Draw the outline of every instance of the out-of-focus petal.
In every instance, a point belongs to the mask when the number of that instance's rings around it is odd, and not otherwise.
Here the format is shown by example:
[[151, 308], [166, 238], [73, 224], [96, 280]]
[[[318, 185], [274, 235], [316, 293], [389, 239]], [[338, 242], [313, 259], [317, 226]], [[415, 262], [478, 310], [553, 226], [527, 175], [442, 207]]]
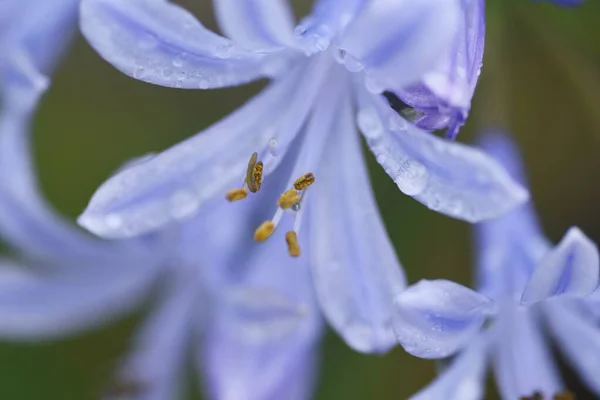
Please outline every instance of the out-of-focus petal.
[[224, 33], [237, 44], [247, 49], [266, 52], [279, 50], [293, 43], [294, 17], [287, 0], [215, 0], [214, 5], [219, 25]]
[[49, 276], [32, 274], [23, 269], [26, 265], [12, 265], [3, 260], [0, 270], [0, 336], [12, 340], [32, 340], [49, 339], [95, 327], [127, 312], [137, 306], [156, 279], [159, 269], [137, 265], [123, 266], [106, 266], [103, 270], [97, 269], [93, 271], [87, 270], [76, 273]]
[[342, 33], [345, 28], [353, 19], [362, 6], [367, 3], [367, 0], [316, 0], [310, 15], [303, 19], [296, 29], [295, 32], [305, 52], [309, 55], [322, 52], [329, 48], [331, 41], [336, 37]]
[[315, 174], [316, 180], [308, 195], [311, 264], [315, 286], [321, 307], [329, 322], [351, 347], [363, 352], [383, 352], [389, 350], [395, 343], [392, 327], [393, 297], [404, 288], [405, 280], [403, 272], [377, 210], [361, 150], [358, 134], [355, 130], [350, 100], [347, 95], [342, 97], [341, 109], [327, 111], [337, 115], [337, 123], [333, 128], [322, 125], [320, 135], [331, 135], [322, 163]]
[[[551, 250], [552, 246], [544, 236], [531, 202], [527, 202], [504, 215], [500, 218], [490, 220], [476, 225], [476, 231], [477, 253], [478, 290], [494, 298], [498, 298], [508, 294], [522, 293], [529, 278], [539, 260]], [[511, 140], [504, 134], [498, 131], [488, 131], [480, 136], [480, 146], [503, 166], [516, 181], [526, 186], [526, 179], [517, 148]], [[510, 274], [505, 273], [510, 267]]]
[[367, 82], [370, 90], [380, 92], [386, 89], [399, 89], [420, 81], [425, 73], [432, 70], [450, 47], [458, 30], [462, 11], [460, 0], [423, 0], [416, 2], [408, 0], [375, 0], [368, 3], [347, 28], [340, 40], [339, 49], [339, 58], [350, 71], [364, 70], [367, 75]]
[[487, 316], [494, 312], [494, 304], [490, 299], [454, 282], [443, 280], [437, 280], [431, 281], [423, 280], [410, 286], [403, 292], [397, 296], [395, 301], [394, 328], [397, 339], [407, 352], [416, 356], [424, 358], [443, 358], [451, 355], [469, 343], [479, 332]]
[[597, 289], [600, 273], [600, 261], [597, 247], [583, 232], [575, 227], [571, 227], [558, 245], [541, 260], [531, 276], [520, 301], [525, 304], [537, 302], [555, 296], [567, 295], [581, 297], [589, 295]]
[[240, 48], [235, 43], [208, 30], [188, 12], [174, 3], [164, 0], [131, 0], [127, 1], [115, 0], [83, 0], [80, 9], [80, 28], [89, 42], [102, 57], [122, 72], [137, 79], [158, 85], [191, 89], [202, 89], [222, 87], [245, 83], [276, 72], [286, 60], [278, 58], [273, 59], [261, 54], [256, 54]]
[[[196, 214], [200, 207], [225, 201], [224, 196], [227, 191], [242, 184], [249, 158], [253, 152], [259, 152], [260, 159], [265, 158], [265, 176], [282, 160], [288, 147], [301, 128], [312, 106], [328, 67], [320, 59], [305, 68], [293, 71], [281, 81], [277, 81], [237, 111], [206, 130], [178, 144], [147, 161], [135, 164], [111, 177], [96, 192], [78, 222], [87, 229], [103, 237], [128, 237], [154, 230], [172, 222], [188, 218]], [[268, 152], [269, 144], [276, 142], [276, 157]], [[298, 88], [293, 99], [289, 100], [289, 93]]]
[[[436, 67], [425, 75], [421, 83], [396, 92], [405, 103], [422, 112], [424, 116], [415, 121], [416, 125], [425, 129], [440, 129], [448, 126], [446, 136], [453, 139], [466, 120], [470, 109], [471, 101], [480, 72], [482, 64], [485, 33], [485, 5], [484, 0], [469, 0], [462, 2], [462, 15], [454, 41]], [[429, 123], [434, 116], [445, 117], [438, 118], [439, 124], [432, 127]]]
[[[316, 342], [320, 336], [322, 326], [320, 313], [314, 299], [307, 257], [291, 258], [287, 253], [284, 237], [287, 221], [283, 221], [267, 243], [257, 244], [243, 257], [238, 257], [234, 263], [245, 271], [245, 276], [236, 283], [220, 288], [212, 306], [212, 319], [208, 321], [203, 351], [200, 357], [205, 373], [209, 397], [227, 400], [243, 398], [250, 400], [278, 399], [302, 400], [311, 397], [314, 386]], [[300, 243], [306, 243], [306, 230], [299, 234]]]
[[488, 353], [489, 335], [483, 334], [478, 337], [451, 361], [451, 365], [446, 369], [434, 380], [427, 386], [409, 398], [409, 400], [445, 400], [449, 399], [472, 400], [480, 400], [484, 398], [485, 392], [485, 376]]
[[598, 395], [600, 395], [600, 380], [598, 375], [600, 347], [600, 329], [594, 320], [583, 314], [575, 305], [556, 300], [552, 300], [543, 305], [552, 334], [558, 342], [559, 346], [567, 361], [579, 375], [583, 382]]
[[545, 339], [541, 333], [537, 316], [531, 308], [523, 308], [517, 306], [509, 299], [502, 304], [495, 323], [497, 330], [494, 361], [497, 384], [502, 397], [506, 399], [517, 399], [532, 395], [536, 392], [542, 393], [542, 398], [552, 398], [555, 394], [563, 391], [563, 386]]
[[192, 325], [197, 307], [203, 307], [198, 302], [198, 281], [194, 275], [180, 269], [167, 287], [167, 292], [159, 299], [161, 303], [141, 328], [136, 338], [133, 351], [123, 363], [120, 368], [114, 384], [108, 387], [108, 395], [117, 398], [121, 395], [120, 391], [132, 388], [127, 394], [129, 400], [159, 400], [180, 398], [179, 385], [182, 370], [186, 357], [186, 351], [191, 345]]
[[404, 193], [411, 196], [431, 209], [459, 219], [474, 222], [497, 217], [523, 203], [528, 199], [528, 192], [508, 176], [505, 170], [492, 159], [479, 150], [462, 144], [440, 138], [409, 124], [391, 109], [380, 96], [369, 95], [362, 91], [359, 98], [360, 102], [358, 118], [358, 122], [369, 147], [379, 163]]

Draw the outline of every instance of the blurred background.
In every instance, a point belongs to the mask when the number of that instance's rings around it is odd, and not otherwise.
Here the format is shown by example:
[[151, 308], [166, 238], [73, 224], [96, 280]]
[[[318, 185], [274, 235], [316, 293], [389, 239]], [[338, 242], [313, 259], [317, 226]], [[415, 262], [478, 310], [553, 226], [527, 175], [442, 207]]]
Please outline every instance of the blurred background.
[[[488, 31], [483, 71], [469, 122], [459, 137], [459, 141], [472, 142], [480, 129], [499, 125], [511, 131], [522, 147], [531, 183], [533, 197], [549, 238], [557, 241], [570, 225], [579, 225], [595, 242], [600, 242], [600, 2], [589, 0], [579, 8], [566, 9], [528, 0], [488, 0]], [[201, 130], [236, 108], [266, 84], [261, 82], [238, 88], [208, 91], [189, 91], [161, 88], [128, 78], [106, 63], [78, 36], [55, 76], [51, 89], [45, 97], [35, 123], [35, 153], [42, 187], [50, 202], [68, 218], [74, 219], [83, 209], [94, 190], [121, 164], [132, 157], [161, 150]], [[126, 351], [131, 334], [144, 315], [144, 309], [137, 314], [99, 330], [61, 341], [33, 344], [0, 343], [0, 399], [44, 399], [79, 400], [96, 399], [100, 390], [109, 383], [120, 356]], [[446, 278], [471, 285], [472, 249], [469, 225], [434, 213], [402, 194], [368, 154], [372, 179], [379, 205], [390, 235], [411, 282], [424, 278]], [[334, 335], [329, 332], [323, 344], [321, 377], [316, 399], [404, 399], [427, 383], [435, 373], [435, 363], [411, 357], [398, 348], [384, 356], [365, 356], [352, 352]], [[177, 1], [186, 5], [207, 25], [213, 25], [210, 1]], [[300, 15], [310, 7], [310, 0], [297, 0], [295, 5]], [[197, 377], [190, 375], [189, 388], [197, 396]], [[569, 386], [578, 388], [576, 379]], [[489, 399], [498, 398], [490, 391]]]

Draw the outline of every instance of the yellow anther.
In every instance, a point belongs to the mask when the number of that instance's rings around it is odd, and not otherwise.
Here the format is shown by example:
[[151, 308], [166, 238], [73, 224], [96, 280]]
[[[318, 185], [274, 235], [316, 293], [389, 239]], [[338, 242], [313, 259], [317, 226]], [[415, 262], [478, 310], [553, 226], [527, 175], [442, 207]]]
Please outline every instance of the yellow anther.
[[296, 190], [292, 189], [290, 189], [283, 193], [280, 197], [278, 201], [278, 203], [279, 207], [283, 209], [287, 209], [291, 207], [299, 201], [301, 196], [300, 195]]
[[237, 188], [230, 190], [226, 195], [226, 199], [231, 202], [238, 201], [246, 198], [247, 196], [247, 190], [244, 188]]
[[254, 171], [257, 164], [258, 155], [255, 151], [249, 159], [247, 169], [245, 181], [247, 185], [249, 190], [253, 193], [254, 193], [258, 190], [255, 184], [254, 177]]
[[260, 190], [262, 182], [263, 168], [263, 162], [259, 162], [254, 165], [252, 175], [253, 183], [255, 187], [256, 191]]
[[307, 173], [302, 176], [295, 181], [293, 185], [296, 190], [302, 190], [311, 185], [315, 182], [315, 176], [311, 173]]
[[563, 392], [559, 393], [553, 395], [553, 400], [575, 400], [575, 395], [572, 393], [568, 391]]
[[286, 241], [288, 248], [289, 255], [293, 257], [299, 257], [301, 253], [299, 243], [298, 245], [297, 235], [295, 231], [288, 231], [285, 236]]
[[258, 241], [259, 242], [263, 242], [265, 241], [271, 236], [275, 229], [275, 224], [271, 221], [265, 221], [264, 223], [259, 226], [256, 230], [254, 234], [254, 240]]

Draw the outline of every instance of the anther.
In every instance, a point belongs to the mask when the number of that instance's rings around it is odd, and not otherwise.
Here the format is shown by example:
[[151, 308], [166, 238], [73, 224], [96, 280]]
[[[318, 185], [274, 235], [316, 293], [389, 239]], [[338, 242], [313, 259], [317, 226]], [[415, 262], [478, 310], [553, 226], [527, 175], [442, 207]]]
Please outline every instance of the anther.
[[292, 230], [293, 231], [288, 231], [285, 236], [286, 241], [288, 248], [289, 255], [293, 257], [299, 257], [301, 252], [300, 247], [298, 243], [297, 236], [296, 232]]
[[265, 221], [264, 223], [259, 226], [256, 230], [254, 234], [254, 240], [259, 242], [263, 242], [265, 241], [271, 236], [275, 229], [275, 224], [271, 221]]
[[263, 162], [259, 162], [254, 165], [253, 170], [252, 176], [253, 180], [253, 183], [256, 189], [256, 191], [260, 190], [262, 182], [263, 170]]
[[[257, 188], [255, 177], [255, 171], [257, 164], [258, 155], [255, 151], [249, 159], [247, 168], [245, 181], [249, 189], [252, 193], [256, 193], [260, 186], [260, 182]], [[259, 175], [262, 183], [262, 162], [259, 168], [260, 170]]]
[[282, 209], [288, 209], [295, 205], [300, 199], [301, 197], [299, 193], [295, 190], [291, 189], [286, 191], [279, 197], [278, 204]]
[[575, 400], [575, 395], [571, 392], [567, 391], [559, 393], [555, 394], [554, 393], [553, 400]]
[[230, 190], [226, 195], [226, 199], [231, 202], [238, 201], [246, 198], [247, 196], [247, 190], [244, 188], [237, 188]]
[[296, 190], [302, 190], [311, 185], [315, 182], [315, 176], [311, 173], [307, 173], [297, 179], [296, 180], [293, 185]]

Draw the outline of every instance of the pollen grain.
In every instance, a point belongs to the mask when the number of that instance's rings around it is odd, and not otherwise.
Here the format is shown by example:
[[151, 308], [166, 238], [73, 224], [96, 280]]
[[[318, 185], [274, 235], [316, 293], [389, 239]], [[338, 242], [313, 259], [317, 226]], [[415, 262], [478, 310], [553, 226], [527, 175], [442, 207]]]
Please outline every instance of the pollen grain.
[[263, 242], [265, 241], [271, 236], [275, 229], [275, 225], [272, 221], [268, 220], [269, 221], [266, 221], [257, 228], [254, 234], [254, 240], [259, 242]]
[[289, 255], [293, 257], [299, 257], [301, 252], [297, 237], [297, 235], [295, 231], [288, 231], [285, 236], [286, 241], [288, 248]]
[[307, 173], [296, 179], [296, 180], [293, 185], [296, 190], [302, 190], [311, 185], [315, 182], [315, 177], [313, 173]]

